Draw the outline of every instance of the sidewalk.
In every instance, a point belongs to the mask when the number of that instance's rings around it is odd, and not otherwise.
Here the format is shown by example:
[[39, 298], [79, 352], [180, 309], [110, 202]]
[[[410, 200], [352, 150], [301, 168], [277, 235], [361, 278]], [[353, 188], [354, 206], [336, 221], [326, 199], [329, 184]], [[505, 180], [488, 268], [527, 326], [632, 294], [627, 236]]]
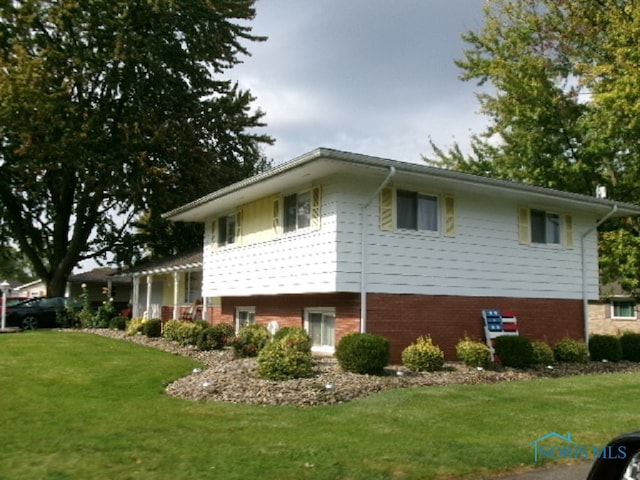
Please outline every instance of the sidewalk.
[[545, 468], [534, 469], [518, 474], [506, 474], [502, 476], [481, 477], [477, 480], [585, 480], [592, 466], [592, 462], [586, 461], [581, 463], [564, 466], [556, 466]]

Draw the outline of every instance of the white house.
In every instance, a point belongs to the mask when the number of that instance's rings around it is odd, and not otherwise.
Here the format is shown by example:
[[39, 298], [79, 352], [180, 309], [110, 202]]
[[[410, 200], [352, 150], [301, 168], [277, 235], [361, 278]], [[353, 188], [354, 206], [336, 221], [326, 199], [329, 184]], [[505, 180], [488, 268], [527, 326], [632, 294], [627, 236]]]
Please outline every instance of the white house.
[[585, 313], [587, 301], [598, 298], [597, 225], [609, 217], [640, 214], [640, 207], [587, 196], [487, 178], [421, 165], [326, 149], [318, 149], [275, 168], [212, 193], [165, 214], [172, 221], [205, 222], [202, 296], [220, 299], [221, 307], [212, 322], [265, 323], [276, 320], [280, 326], [304, 326], [311, 333], [315, 347], [329, 350], [348, 332], [365, 331], [385, 336], [391, 341], [393, 358], [397, 360], [402, 349], [420, 335], [430, 334], [452, 359], [456, 342], [466, 334], [482, 339], [482, 308], [515, 310], [522, 335], [554, 342], [567, 335], [582, 339], [586, 333]]

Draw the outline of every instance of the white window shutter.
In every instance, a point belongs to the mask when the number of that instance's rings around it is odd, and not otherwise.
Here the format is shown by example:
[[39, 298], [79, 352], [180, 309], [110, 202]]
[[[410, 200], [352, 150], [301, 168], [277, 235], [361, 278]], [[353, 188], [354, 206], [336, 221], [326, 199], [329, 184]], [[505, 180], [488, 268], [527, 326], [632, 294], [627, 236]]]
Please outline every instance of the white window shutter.
[[275, 234], [278, 235], [280, 234], [280, 198], [273, 199], [272, 210], [272, 226]]
[[519, 207], [518, 212], [518, 228], [519, 244], [529, 244], [531, 239], [530, 234], [530, 213], [529, 208], [525, 207]]
[[217, 219], [215, 219], [211, 221], [210, 226], [210, 249], [213, 250], [217, 247]]
[[242, 210], [241, 210], [236, 213], [236, 224], [235, 239], [235, 243], [237, 244], [241, 244], [242, 238], [242, 226], [243, 214]]
[[393, 188], [391, 187], [385, 187], [380, 191], [379, 198], [379, 217], [380, 229], [383, 231], [393, 231], [394, 229]]
[[453, 196], [449, 195], [444, 197], [444, 235], [448, 237], [456, 237], [456, 229], [455, 206], [455, 201]]

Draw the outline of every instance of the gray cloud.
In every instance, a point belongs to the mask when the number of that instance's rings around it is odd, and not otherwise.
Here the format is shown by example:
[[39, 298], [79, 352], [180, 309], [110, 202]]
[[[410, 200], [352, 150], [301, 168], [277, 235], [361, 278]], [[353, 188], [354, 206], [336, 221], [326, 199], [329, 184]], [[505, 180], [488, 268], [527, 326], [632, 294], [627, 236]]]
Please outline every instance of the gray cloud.
[[465, 145], [471, 133], [482, 131], [485, 120], [476, 113], [478, 106], [474, 95], [475, 85], [458, 80], [460, 72], [453, 62], [461, 56], [465, 46], [460, 36], [464, 31], [480, 28], [482, 0], [258, 0], [257, 17], [252, 24], [254, 33], [270, 37], [265, 43], [249, 45], [252, 55], [229, 73], [257, 96], [256, 105], [266, 112], [267, 132], [276, 138], [276, 145], [265, 149], [266, 155], [278, 164], [319, 146], [342, 149], [408, 161], [419, 161], [420, 154], [429, 154], [428, 139], [433, 138], [438, 145], [447, 146], [455, 140]]

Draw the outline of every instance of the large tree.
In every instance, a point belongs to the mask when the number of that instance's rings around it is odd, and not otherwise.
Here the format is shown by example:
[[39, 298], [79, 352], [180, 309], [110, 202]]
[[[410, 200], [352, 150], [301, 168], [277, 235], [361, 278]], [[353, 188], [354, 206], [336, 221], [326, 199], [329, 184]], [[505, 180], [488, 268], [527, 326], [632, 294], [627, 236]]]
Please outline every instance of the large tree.
[[132, 220], [143, 211], [161, 212], [250, 174], [263, 160], [260, 146], [273, 140], [255, 129], [263, 126], [262, 112], [252, 107], [253, 96], [221, 77], [248, 52], [244, 44], [265, 39], [252, 35], [248, 22], [255, 16], [254, 0], [9, 0], [0, 3], [0, 222], [32, 264], [35, 273], [47, 283], [48, 295], [61, 295], [71, 271], [79, 261], [117, 250]]
[[[482, 111], [490, 121], [486, 131], [472, 137], [470, 153], [465, 153], [458, 144], [447, 149], [431, 144], [437, 156], [427, 161], [460, 170], [593, 195], [597, 186], [605, 186], [610, 196], [618, 200], [640, 203], [640, 50], [636, 47], [640, 37], [640, 3], [616, 0], [488, 0], [484, 8], [484, 24], [480, 30], [464, 33], [463, 38], [469, 46], [457, 64], [462, 70], [461, 79], [476, 82], [482, 89], [478, 96]], [[628, 291], [636, 292], [640, 284], [640, 257], [637, 253], [639, 228], [636, 220], [611, 221], [601, 243], [601, 270], [604, 281], [621, 280]]]

